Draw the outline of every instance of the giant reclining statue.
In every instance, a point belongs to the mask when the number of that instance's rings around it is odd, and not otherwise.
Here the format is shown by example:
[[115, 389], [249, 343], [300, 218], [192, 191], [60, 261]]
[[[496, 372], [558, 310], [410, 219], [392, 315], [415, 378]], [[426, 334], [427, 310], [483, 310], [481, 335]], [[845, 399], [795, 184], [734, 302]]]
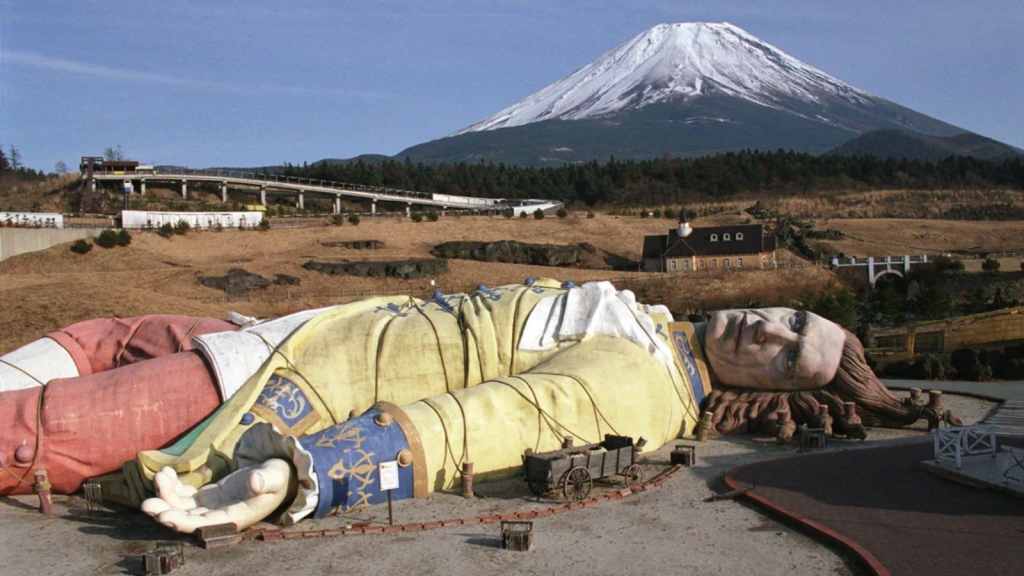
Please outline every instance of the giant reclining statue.
[[818, 315], [785, 308], [721, 311], [705, 323], [674, 322], [667, 308], [638, 304], [630, 291], [618, 292], [607, 282], [575, 286], [532, 280], [525, 283], [423, 300], [407, 297], [370, 298], [263, 322], [241, 318], [242, 327], [218, 320], [168, 316], [89, 321], [65, 329], [0, 358], [0, 495], [28, 493], [33, 471], [46, 468], [56, 491], [72, 493], [88, 478], [98, 476], [106, 496], [135, 504], [175, 531], [190, 532], [203, 525], [232, 522], [243, 528], [265, 519], [287, 524], [379, 502], [386, 497], [377, 484], [377, 464], [398, 460], [400, 487], [394, 498], [422, 497], [457, 484], [462, 462], [472, 461], [478, 482], [519, 473], [523, 452], [555, 450], [567, 434], [590, 444], [607, 433], [644, 438], [655, 448], [696, 429], [701, 410], [709, 412], [717, 433], [758, 432], [791, 437], [794, 426], [813, 420], [822, 405], [840, 423], [845, 402], [855, 402], [865, 426], [903, 426], [919, 419], [922, 407], [897, 401], [871, 373], [855, 336]]

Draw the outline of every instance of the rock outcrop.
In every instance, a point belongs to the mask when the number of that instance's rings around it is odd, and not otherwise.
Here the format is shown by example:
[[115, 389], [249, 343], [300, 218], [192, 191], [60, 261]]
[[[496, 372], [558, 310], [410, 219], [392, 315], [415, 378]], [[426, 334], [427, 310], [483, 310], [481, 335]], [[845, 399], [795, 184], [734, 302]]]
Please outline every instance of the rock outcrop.
[[276, 285], [300, 285], [300, 278], [283, 274], [276, 274], [273, 281], [258, 274], [252, 273], [240, 268], [236, 268], [228, 271], [225, 276], [209, 277], [199, 277], [199, 283], [205, 286], [222, 290], [230, 295], [242, 295], [253, 289]]
[[382, 278], [386, 276], [404, 279], [415, 279], [444, 274], [448, 271], [447, 261], [441, 260], [418, 259], [392, 262], [352, 262], [330, 263], [311, 261], [304, 264], [303, 268], [321, 273], [337, 275], [349, 275], [361, 277], [375, 277]]
[[385, 245], [383, 241], [375, 240], [357, 240], [355, 241], [335, 241], [321, 242], [321, 246], [330, 247], [352, 249], [360, 250], [369, 249], [382, 249]]
[[578, 264], [581, 260], [583, 249], [578, 246], [566, 246], [539, 244], [530, 244], [507, 240], [496, 242], [448, 242], [435, 246], [431, 253], [438, 258], [449, 259], [458, 259], [544, 266], [569, 266]]

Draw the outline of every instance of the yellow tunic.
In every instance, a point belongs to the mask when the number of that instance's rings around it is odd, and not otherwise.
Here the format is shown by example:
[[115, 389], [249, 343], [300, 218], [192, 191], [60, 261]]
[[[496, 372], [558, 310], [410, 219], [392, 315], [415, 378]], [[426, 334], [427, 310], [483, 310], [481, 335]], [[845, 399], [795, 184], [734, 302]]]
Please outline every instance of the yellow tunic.
[[[673, 330], [692, 345], [697, 355], [677, 354], [671, 367], [655, 359], [648, 349], [624, 338], [597, 336], [569, 346], [543, 351], [524, 351], [517, 347], [527, 318], [539, 300], [565, 292], [553, 281], [542, 281], [532, 286], [512, 285], [428, 302], [408, 297], [366, 298], [322, 312], [289, 336], [244, 386], [184, 442], [167, 450], [142, 452], [124, 467], [134, 502], [144, 497], [155, 471], [171, 465], [185, 481], [197, 486], [215, 480], [231, 470], [234, 447], [243, 433], [257, 422], [270, 422], [283, 434], [299, 437], [326, 429], [383, 401], [401, 408], [406, 435], [416, 438], [418, 477], [426, 480], [427, 491], [448, 488], [457, 480], [459, 463], [472, 460], [479, 479], [515, 474], [520, 469], [523, 450], [545, 451], [558, 448], [564, 435], [573, 435], [581, 442], [599, 442], [605, 433], [643, 437], [655, 448], [694, 428], [698, 417], [694, 386], [707, 388], [709, 381], [690, 325], [670, 324], [666, 316], [651, 314], [658, 330], [649, 336], [672, 346]], [[280, 385], [283, 381], [300, 388], [299, 403]]]

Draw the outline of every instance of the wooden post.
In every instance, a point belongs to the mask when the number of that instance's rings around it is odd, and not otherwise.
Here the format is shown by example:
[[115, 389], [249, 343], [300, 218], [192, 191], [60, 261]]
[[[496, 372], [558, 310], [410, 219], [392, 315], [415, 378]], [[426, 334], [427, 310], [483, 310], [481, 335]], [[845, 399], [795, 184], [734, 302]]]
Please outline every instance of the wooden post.
[[389, 526], [394, 526], [394, 520], [392, 502], [392, 490], [387, 490], [388, 511], [389, 517]]
[[468, 461], [463, 463], [462, 467], [461, 484], [461, 495], [468, 498], [473, 498], [473, 463]]
[[35, 484], [32, 486], [38, 495], [40, 504], [39, 511], [45, 515], [55, 515], [55, 511], [53, 505], [51, 495], [51, 485], [48, 481], [48, 473], [44, 470], [37, 470], [34, 474]]

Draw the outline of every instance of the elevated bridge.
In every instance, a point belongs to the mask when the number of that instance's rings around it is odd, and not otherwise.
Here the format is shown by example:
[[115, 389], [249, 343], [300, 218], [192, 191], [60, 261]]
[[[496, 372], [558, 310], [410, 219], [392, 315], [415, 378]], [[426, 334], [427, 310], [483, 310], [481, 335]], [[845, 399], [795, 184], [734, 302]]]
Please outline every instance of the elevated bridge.
[[438, 194], [406, 190], [283, 176], [275, 174], [221, 170], [205, 170], [177, 169], [172, 171], [95, 173], [91, 176], [98, 181], [130, 182], [140, 194], [145, 195], [147, 184], [152, 182], [171, 183], [180, 187], [183, 200], [188, 198], [188, 187], [190, 182], [215, 183], [220, 189], [221, 200], [227, 203], [229, 186], [233, 191], [258, 195], [260, 204], [266, 205], [268, 194], [293, 196], [298, 207], [303, 208], [307, 196], [331, 198], [333, 213], [341, 213], [341, 198], [359, 199], [370, 202], [371, 212], [376, 214], [378, 201], [404, 205], [407, 216], [413, 205], [428, 206], [441, 210], [494, 211], [498, 212], [512, 210], [516, 216], [523, 212], [555, 210], [562, 206], [562, 202], [536, 199], [498, 199]]
[[856, 258], [833, 258], [828, 265], [834, 272], [856, 280], [867, 280], [873, 287], [882, 276], [888, 274], [903, 277], [911, 271], [912, 267], [922, 265], [934, 260], [935, 256], [923, 255], [914, 256], [905, 255], [901, 256], [891, 256]]

